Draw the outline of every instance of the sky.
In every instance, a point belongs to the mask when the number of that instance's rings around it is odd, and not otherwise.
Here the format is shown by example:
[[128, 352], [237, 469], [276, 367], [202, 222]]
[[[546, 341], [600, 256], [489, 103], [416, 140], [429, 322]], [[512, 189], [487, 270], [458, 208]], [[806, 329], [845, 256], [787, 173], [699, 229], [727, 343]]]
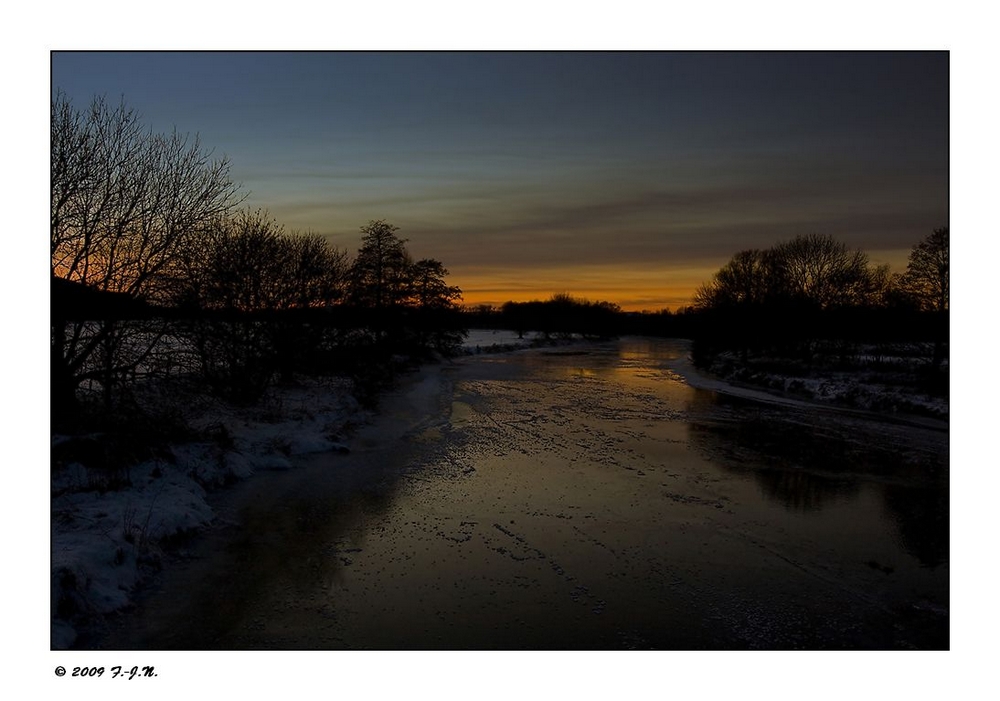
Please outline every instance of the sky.
[[265, 208], [288, 232], [319, 233], [353, 254], [359, 246], [362, 226], [376, 218], [395, 224], [415, 258], [439, 258], [469, 305], [546, 298], [555, 293], [611, 301], [631, 310], [675, 309], [689, 303], [696, 288], [741, 249], [766, 247], [801, 234], [828, 234], [902, 271], [910, 248], [935, 228], [949, 225], [949, 53], [943, 52], [52, 52], [51, 84], [82, 108], [97, 95], [132, 106], [153, 131], [198, 134], [204, 146], [230, 158], [232, 178], [243, 185], [246, 206]]

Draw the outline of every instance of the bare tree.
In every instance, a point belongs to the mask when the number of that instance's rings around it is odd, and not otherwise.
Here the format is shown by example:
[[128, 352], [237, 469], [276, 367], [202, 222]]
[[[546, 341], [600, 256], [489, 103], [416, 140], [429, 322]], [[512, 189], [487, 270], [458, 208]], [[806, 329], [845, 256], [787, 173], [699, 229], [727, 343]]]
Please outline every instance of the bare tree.
[[[204, 151], [197, 138], [179, 134], [158, 135], [142, 127], [138, 115], [123, 103], [113, 108], [102, 98], [95, 98], [86, 111], [77, 110], [62, 93], [53, 98], [51, 116], [51, 274], [104, 292], [115, 292], [137, 300], [160, 301], [167, 295], [174, 268], [194, 235], [211, 220], [227, 212], [238, 203], [237, 187], [229, 177], [229, 161]], [[162, 331], [145, 324], [139, 326], [101, 318], [69, 322], [53, 309], [52, 382], [54, 408], [74, 404], [76, 388], [84, 379], [98, 380], [109, 405], [113, 385], [126, 381], [150, 355]]]
[[187, 295], [199, 309], [214, 312], [205, 318], [196, 319], [190, 331], [205, 380], [218, 393], [235, 400], [249, 402], [257, 398], [266, 387], [273, 372], [273, 336], [267, 323], [254, 316], [255, 312], [272, 311], [280, 305], [284, 295], [282, 272], [286, 265], [287, 250], [283, 243], [281, 227], [263, 210], [243, 210], [230, 217], [218, 217], [205, 232], [201, 258], [197, 263], [191, 280], [197, 282], [197, 289], [191, 289]]
[[909, 258], [907, 269], [904, 275], [904, 284], [922, 309], [943, 312], [949, 310], [949, 277], [950, 273], [949, 258], [949, 229], [945, 227], [935, 230], [912, 248]]
[[695, 294], [695, 307], [701, 309], [746, 308], [768, 304], [793, 302], [824, 310], [860, 306], [885, 306], [897, 281], [891, 276], [888, 266], [871, 267], [866, 253], [860, 250], [851, 251], [846, 245], [827, 236], [800, 236], [765, 250], [746, 250], [736, 254]]
[[202, 236], [197, 259], [186, 261], [189, 271], [179, 295], [191, 307], [204, 311], [190, 329], [204, 377], [217, 392], [235, 400], [252, 401], [264, 390], [277, 370], [290, 375], [323, 342], [324, 326], [308, 323], [317, 317], [294, 314], [294, 310], [315, 310], [336, 304], [342, 299], [346, 273], [346, 253], [331, 246], [325, 238], [315, 235], [289, 235], [265, 210], [241, 210], [234, 215], [215, 220]]
[[123, 104], [111, 109], [103, 98], [95, 98], [86, 114], [78, 111], [61, 94], [53, 101], [51, 133], [52, 165], [51, 249], [53, 274], [105, 290], [155, 300], [159, 274], [173, 262], [199, 228], [216, 217], [230, 211], [237, 203], [237, 186], [230, 180], [228, 160], [205, 151], [197, 138], [179, 134], [159, 135], [143, 129], [135, 112]]
[[755, 249], [749, 249], [738, 253], [715, 274], [711, 282], [701, 286], [695, 295], [695, 307], [702, 309], [719, 308], [762, 304], [767, 298], [772, 288], [770, 257], [768, 252]]
[[811, 235], [799, 237], [777, 245], [772, 250], [772, 284], [776, 293], [787, 298], [811, 304], [821, 309], [851, 306], [866, 303], [871, 280], [867, 254], [860, 250], [850, 251], [847, 246], [829, 236]]
[[934, 368], [940, 368], [947, 355], [948, 325], [948, 313], [950, 305], [950, 252], [949, 229], [946, 227], [935, 230], [912, 248], [907, 269], [903, 276], [905, 290], [921, 309], [933, 313], [933, 328], [934, 346], [932, 364]]
[[868, 306], [877, 309], [883, 309], [896, 304], [900, 283], [901, 276], [897, 273], [892, 273], [889, 264], [884, 264], [869, 269], [866, 297]]
[[198, 308], [250, 312], [259, 312], [326, 307], [341, 301], [345, 292], [348, 265], [346, 252], [331, 246], [325, 238], [314, 234], [303, 235], [289, 234], [264, 210], [242, 210], [231, 216], [217, 218], [199, 239], [199, 245], [190, 249], [197, 257], [185, 260], [184, 286], [179, 291], [178, 300], [192, 300]]
[[332, 246], [326, 238], [316, 234], [291, 235], [287, 241], [289, 248], [287, 259], [289, 268], [287, 274], [291, 287], [287, 303], [289, 307], [302, 308], [326, 307], [343, 301], [346, 294], [347, 279], [349, 266], [347, 252]]
[[[706, 283], [697, 290], [694, 301], [696, 309], [717, 314], [716, 325], [712, 333], [740, 347], [744, 365], [752, 348], [767, 348], [783, 353], [795, 349], [806, 360], [810, 359], [815, 346], [814, 339], [829, 333], [834, 322], [844, 325], [848, 317], [861, 321], [860, 311], [888, 307], [894, 302], [898, 282], [886, 266], [872, 266], [863, 250], [853, 250], [828, 236], [813, 235], [796, 237], [765, 250], [746, 250], [736, 254]], [[839, 349], [842, 356], [849, 350], [847, 343], [841, 343]]]
[[285, 272], [290, 265], [290, 251], [285, 239], [283, 229], [265, 210], [241, 210], [235, 216], [216, 219], [208, 233], [209, 246], [200, 276], [203, 289], [200, 307], [241, 312], [271, 311], [283, 307], [290, 296]]

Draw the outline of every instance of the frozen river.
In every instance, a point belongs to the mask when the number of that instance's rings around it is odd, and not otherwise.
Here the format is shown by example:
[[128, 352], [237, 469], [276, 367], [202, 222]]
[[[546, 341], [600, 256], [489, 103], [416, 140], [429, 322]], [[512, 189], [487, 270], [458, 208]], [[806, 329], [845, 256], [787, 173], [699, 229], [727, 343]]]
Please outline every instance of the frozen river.
[[189, 557], [174, 563], [104, 644], [116, 649], [641, 649], [948, 648], [948, 432], [941, 427], [917, 426], [819, 408], [787, 406], [692, 388], [671, 370], [687, 351], [682, 342], [626, 339], [611, 343], [479, 356], [425, 369], [385, 401], [382, 416], [353, 437], [351, 454], [310, 456], [294, 471], [259, 475], [215, 498], [224, 524], [199, 540]]

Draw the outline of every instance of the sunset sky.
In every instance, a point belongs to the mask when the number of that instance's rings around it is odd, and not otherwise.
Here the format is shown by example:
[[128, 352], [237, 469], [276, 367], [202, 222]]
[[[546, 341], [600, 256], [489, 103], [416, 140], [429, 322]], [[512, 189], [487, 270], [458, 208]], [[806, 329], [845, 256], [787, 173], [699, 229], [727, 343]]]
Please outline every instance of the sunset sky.
[[911, 246], [935, 228], [949, 224], [949, 58], [947, 53], [650, 52], [602, 53], [335, 52], [319, 53], [152, 53], [56, 52], [52, 54], [52, 89], [63, 91], [81, 108], [96, 94], [127, 101], [153, 130], [199, 133], [203, 145], [231, 158], [233, 178], [244, 184], [248, 206], [265, 208], [289, 231], [320, 233], [352, 253], [359, 246], [361, 225], [377, 218], [397, 225], [414, 256], [441, 259], [469, 304], [545, 298], [559, 292], [620, 303], [626, 309], [676, 308], [689, 303], [694, 290], [737, 251], [812, 233], [830, 234], [901, 271]]

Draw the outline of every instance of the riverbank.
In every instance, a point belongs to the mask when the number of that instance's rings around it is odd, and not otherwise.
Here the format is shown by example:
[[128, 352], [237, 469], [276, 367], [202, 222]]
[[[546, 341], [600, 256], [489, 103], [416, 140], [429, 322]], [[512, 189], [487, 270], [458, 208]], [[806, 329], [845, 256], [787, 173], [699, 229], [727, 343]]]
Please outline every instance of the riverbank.
[[[67, 650], [103, 627], [105, 618], [133, 605], [136, 594], [167, 565], [168, 553], [186, 552], [188, 543], [219, 520], [210, 503], [212, 493], [257, 475], [290, 470], [306, 455], [348, 452], [352, 446], [395, 440], [403, 433], [417, 429], [424, 417], [431, 416], [437, 389], [424, 367], [403, 375], [401, 383], [414, 405], [411, 410], [396, 409], [392, 418], [379, 423], [379, 436], [365, 430], [379, 413], [362, 407], [352, 394], [351, 384], [347, 379], [298, 377], [271, 387], [259, 403], [243, 408], [186, 388], [181, 402], [168, 391], [149, 390], [144, 400], [151, 415], [167, 415], [187, 439], [172, 441], [150, 459], [130, 460], [128, 454], [110, 459], [106, 435], [51, 435], [51, 529], [50, 534], [51, 648]], [[462, 345], [465, 354], [500, 353], [529, 348], [537, 340], [534, 334], [473, 330]], [[383, 399], [398, 397], [400, 387], [383, 392]]]
[[876, 372], [849, 371], [835, 372], [814, 371], [810, 377], [777, 371], [755, 372], [743, 370], [730, 356], [724, 358], [707, 369], [698, 368], [693, 362], [690, 341], [681, 341], [688, 348], [686, 353], [670, 362], [669, 368], [691, 386], [749, 399], [792, 407], [823, 407], [831, 410], [891, 419], [943, 430], [948, 429], [949, 403], [947, 397], [936, 397], [890, 383]]
[[102, 618], [131, 605], [134, 592], [163, 567], [165, 551], [178, 548], [217, 518], [208, 501], [210, 492], [262, 472], [289, 470], [298, 455], [348, 450], [344, 442], [353, 430], [371, 418], [350, 393], [349, 382], [333, 379], [300, 378], [273, 386], [260, 404], [250, 407], [234, 406], [207, 396], [189, 396], [175, 417], [196, 440], [177, 442], [157, 450], [153, 457], [108, 469], [107, 441], [102, 435], [52, 435], [51, 522], [51, 643], [53, 650], [73, 647], [80, 631], [101, 624]]

